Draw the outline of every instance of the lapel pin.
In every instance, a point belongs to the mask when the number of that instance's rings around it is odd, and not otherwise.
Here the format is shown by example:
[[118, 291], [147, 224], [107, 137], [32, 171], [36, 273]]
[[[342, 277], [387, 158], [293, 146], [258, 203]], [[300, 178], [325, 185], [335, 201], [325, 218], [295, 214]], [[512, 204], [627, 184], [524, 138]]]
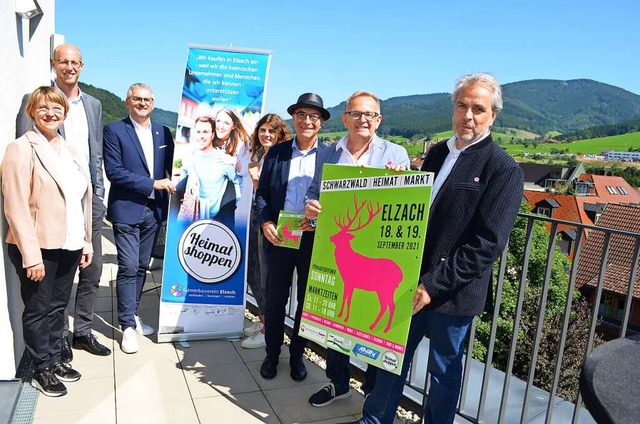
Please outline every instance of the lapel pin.
[[480, 181], [479, 177], [474, 177], [474, 182], [476, 182], [476, 183]]

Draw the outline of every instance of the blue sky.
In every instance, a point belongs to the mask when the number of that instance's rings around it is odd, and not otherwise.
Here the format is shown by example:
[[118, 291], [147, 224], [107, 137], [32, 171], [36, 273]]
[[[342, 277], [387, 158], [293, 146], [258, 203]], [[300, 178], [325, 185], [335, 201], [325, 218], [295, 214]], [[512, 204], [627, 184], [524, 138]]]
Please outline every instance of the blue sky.
[[608, 2], [589, 0], [540, 0], [533, 2], [506, 0], [463, 1], [409, 0], [324, 1], [278, 0], [271, 1], [163, 0], [56, 0], [56, 32], [81, 49], [85, 66], [81, 80], [123, 96], [132, 82], [145, 82], [154, 89], [157, 107], [174, 111], [178, 108], [189, 44], [219, 45], [272, 50], [272, 59], [264, 111], [286, 114], [286, 109], [302, 92], [315, 91], [324, 98], [325, 106], [336, 106], [355, 90], [363, 89], [373, 91], [382, 99], [398, 96], [450, 91], [456, 78], [470, 72], [490, 72], [502, 83], [534, 79], [567, 79], [590, 78], [640, 94], [640, 24], [640, 0], [615, 0]]

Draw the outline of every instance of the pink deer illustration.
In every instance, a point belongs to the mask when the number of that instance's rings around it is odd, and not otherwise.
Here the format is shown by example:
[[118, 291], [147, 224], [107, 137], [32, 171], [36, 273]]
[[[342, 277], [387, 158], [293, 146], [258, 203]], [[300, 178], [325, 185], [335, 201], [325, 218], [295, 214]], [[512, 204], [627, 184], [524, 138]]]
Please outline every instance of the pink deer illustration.
[[296, 247], [299, 243], [300, 235], [296, 235], [292, 232], [291, 232], [286, 224], [282, 226], [282, 228], [284, 239], [284, 243], [287, 243], [288, 240], [293, 240], [295, 246], [296, 244]]
[[[348, 207], [345, 219], [334, 217], [334, 221], [341, 230], [330, 237], [330, 241], [335, 245], [335, 258], [337, 267], [344, 282], [344, 289], [341, 309], [338, 316], [342, 317], [346, 305], [346, 315], [343, 322], [348, 322], [353, 291], [359, 289], [376, 293], [380, 304], [380, 311], [375, 320], [369, 329], [374, 330], [388, 308], [389, 316], [387, 324], [383, 331], [387, 333], [391, 326], [395, 310], [394, 293], [402, 281], [403, 275], [401, 268], [392, 260], [384, 258], [375, 258], [367, 257], [353, 250], [349, 242], [355, 237], [353, 233], [369, 225], [376, 215], [382, 210], [378, 203], [375, 212], [370, 201], [359, 202], [354, 195], [355, 212], [352, 218]], [[358, 215], [367, 204], [368, 219], [363, 224]], [[353, 226], [358, 216], [357, 227]]]

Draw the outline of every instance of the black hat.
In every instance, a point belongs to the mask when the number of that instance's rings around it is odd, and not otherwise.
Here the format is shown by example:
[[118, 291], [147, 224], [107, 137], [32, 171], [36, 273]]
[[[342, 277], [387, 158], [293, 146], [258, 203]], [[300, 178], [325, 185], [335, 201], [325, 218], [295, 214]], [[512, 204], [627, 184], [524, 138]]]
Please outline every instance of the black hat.
[[317, 109], [321, 114], [324, 121], [330, 120], [330, 114], [328, 110], [324, 109], [323, 105], [323, 101], [321, 97], [314, 93], [306, 93], [299, 96], [297, 103], [294, 104], [288, 107], [287, 112], [292, 116], [297, 108], [302, 107], [309, 107]]

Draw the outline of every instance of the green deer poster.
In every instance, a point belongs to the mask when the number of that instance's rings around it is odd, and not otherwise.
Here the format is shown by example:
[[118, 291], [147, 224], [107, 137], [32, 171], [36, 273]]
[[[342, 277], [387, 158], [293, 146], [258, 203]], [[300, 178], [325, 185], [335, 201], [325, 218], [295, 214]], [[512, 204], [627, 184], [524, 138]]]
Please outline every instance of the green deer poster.
[[397, 172], [383, 169], [324, 164], [319, 200], [323, 210], [318, 218], [299, 335], [324, 346], [358, 358], [363, 361], [396, 374], [401, 370], [411, 317], [412, 300], [417, 286], [429, 212], [433, 173], [408, 171]]

